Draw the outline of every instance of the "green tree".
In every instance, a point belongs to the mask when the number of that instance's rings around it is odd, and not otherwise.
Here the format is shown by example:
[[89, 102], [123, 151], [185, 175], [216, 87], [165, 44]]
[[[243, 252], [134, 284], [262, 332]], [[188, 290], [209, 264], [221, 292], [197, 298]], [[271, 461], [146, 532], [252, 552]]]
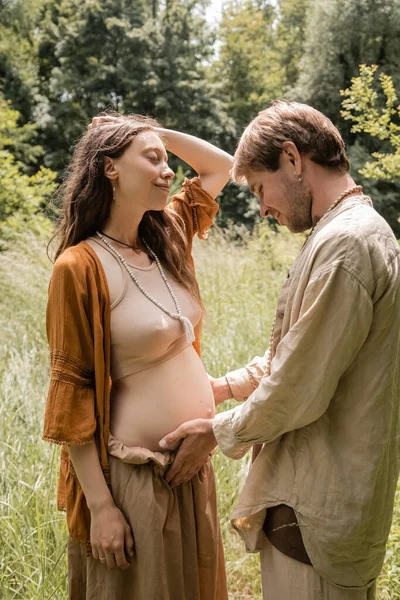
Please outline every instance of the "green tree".
[[299, 75], [299, 66], [303, 55], [308, 11], [311, 4], [310, 0], [279, 0], [277, 3], [277, 21], [274, 31], [274, 41], [275, 59], [279, 67], [282, 88], [279, 92], [284, 95], [290, 92], [297, 82]]
[[344, 119], [354, 122], [351, 129], [353, 133], [363, 132], [380, 140], [389, 142], [393, 152], [375, 152], [371, 155], [375, 160], [367, 163], [361, 173], [367, 177], [375, 179], [400, 180], [400, 108], [392, 77], [382, 73], [378, 76], [385, 102], [380, 101], [379, 94], [377, 90], [376, 79], [377, 65], [367, 66], [361, 64], [359, 77], [352, 78], [351, 87], [341, 92], [344, 97], [342, 104], [343, 109], [341, 113]]
[[310, 104], [324, 113], [338, 126], [345, 140], [352, 168], [353, 174], [372, 198], [377, 209], [388, 221], [394, 230], [398, 232], [397, 212], [394, 208], [400, 189], [399, 182], [393, 181], [367, 178], [359, 172], [372, 152], [385, 152], [386, 142], [360, 131], [351, 131], [351, 126], [341, 115], [341, 101], [340, 90], [350, 86], [352, 78], [357, 76], [360, 64], [377, 64], [385, 72], [391, 75], [395, 87], [400, 86], [400, 65], [398, 59], [400, 52], [400, 0], [333, 0], [329, 2], [318, 0], [309, 5], [303, 58], [300, 63], [300, 71], [298, 82], [290, 95], [291, 98]]
[[[215, 36], [209, 28], [204, 15], [204, 2], [196, 0], [166, 0], [158, 9], [152, 21], [146, 24], [149, 42], [148, 68], [145, 79], [138, 91], [138, 102], [145, 110], [159, 119], [168, 127], [181, 129], [222, 145], [226, 144], [226, 137], [234, 131], [233, 119], [227, 117], [224, 101], [217, 99], [217, 85], [208, 78], [208, 66], [212, 59]], [[126, 110], [130, 109], [128, 97], [125, 102]]]
[[[267, 0], [233, 0], [225, 3], [220, 25], [217, 32], [218, 48], [217, 57], [211, 65], [209, 72], [210, 79], [217, 88], [217, 94], [234, 124], [233, 128], [227, 128], [225, 147], [229, 152], [234, 153], [237, 140], [245, 127], [271, 100], [280, 94], [281, 84], [280, 66], [277, 62], [274, 47], [274, 23], [276, 12], [272, 3]], [[218, 216], [219, 225], [225, 226], [230, 222], [251, 227], [257, 222], [259, 209], [257, 202], [247, 189], [232, 184], [224, 190], [220, 200], [221, 210]]]
[[41, 111], [43, 117], [40, 122], [43, 130], [43, 144], [46, 149], [46, 163], [59, 172], [65, 167], [71, 147], [95, 114], [107, 109], [123, 110], [123, 99], [129, 95], [135, 105], [134, 94], [145, 78], [148, 42], [142, 28], [150, 13], [144, 0], [133, 3], [122, 0], [62, 0], [58, 2], [47, 0], [42, 14], [39, 27], [39, 44], [38, 53], [41, 84], [40, 93], [47, 100]]
[[231, 0], [224, 9], [221, 23], [218, 33], [218, 38], [220, 46], [218, 58], [212, 68], [212, 76], [215, 82], [219, 82], [220, 95], [225, 99], [229, 113], [236, 123], [236, 134], [240, 134], [243, 129], [255, 115], [280, 93], [282, 85], [278, 66], [275, 59], [274, 46], [274, 33], [273, 24], [276, 16], [275, 9], [269, 1], [261, 0]]
[[46, 201], [55, 190], [55, 173], [42, 167], [35, 174], [30, 174], [26, 166], [16, 158], [14, 151], [15, 147], [15, 141], [22, 138], [26, 142], [32, 134], [32, 126], [19, 127], [18, 122], [20, 117], [19, 113], [11, 108], [10, 103], [0, 93], [0, 234], [3, 239], [7, 239], [26, 226], [31, 226], [32, 217], [38, 223], [45, 224], [47, 220], [44, 213]]
[[[233, 153], [238, 138], [247, 124], [273, 100], [288, 95], [298, 78], [299, 64], [303, 50], [308, 8], [311, 0], [231, 0], [224, 4], [223, 17], [217, 34], [218, 44], [218, 55], [211, 67], [211, 75], [214, 82], [218, 83], [220, 97], [225, 103], [229, 114], [235, 121], [235, 131], [228, 144], [227, 148]], [[258, 220], [258, 203], [248, 190], [233, 185], [224, 191], [221, 204], [223, 209], [219, 217], [220, 224], [224, 225], [230, 220], [243, 223], [250, 227]]]
[[99, 112], [110, 108], [123, 112], [134, 112], [149, 114], [159, 119], [168, 127], [176, 127], [215, 141], [222, 137], [229, 122], [223, 110], [222, 104], [213, 97], [212, 86], [205, 76], [206, 64], [211, 55], [213, 39], [206, 25], [203, 8], [204, 3], [197, 0], [166, 0], [159, 2], [116, 0], [61, 0], [61, 2], [48, 1], [40, 28], [39, 60], [41, 77], [43, 81], [41, 92], [48, 100], [49, 105], [44, 130], [44, 144], [48, 149], [47, 162], [59, 171], [66, 164], [71, 146], [92, 117]]
[[400, 201], [397, 193], [391, 188], [390, 183], [400, 185], [400, 108], [397, 95], [392, 77], [381, 72], [377, 81], [377, 65], [367, 66], [361, 64], [359, 76], [353, 78], [349, 88], [341, 92], [343, 98], [341, 114], [343, 118], [352, 122], [351, 132], [357, 134], [362, 133], [380, 141], [381, 151], [373, 152], [369, 155], [356, 146], [357, 163], [364, 165], [358, 170], [365, 180], [376, 180], [382, 185], [386, 185], [387, 194], [384, 203], [378, 195], [376, 201], [378, 210], [384, 215], [391, 224], [396, 234], [400, 238]]
[[22, 0], [0, 0], [0, 82], [5, 97], [11, 101], [20, 114], [20, 121], [26, 123], [34, 118], [33, 111], [37, 101], [38, 81], [37, 46], [37, 40], [35, 28], [35, 24], [44, 0], [30, 0], [26, 2]]
[[299, 64], [303, 51], [308, 8], [311, 0], [232, 0], [224, 5], [223, 17], [218, 32], [219, 51], [217, 59], [212, 67], [213, 78], [220, 83], [220, 92], [227, 103], [229, 114], [234, 118], [238, 135], [258, 112], [267, 106], [272, 100], [285, 95], [298, 80]]
[[[392, 74], [396, 86], [400, 83], [400, 66], [398, 58], [400, 54], [400, 0], [332, 0], [328, 2], [317, 0], [309, 6], [303, 57], [300, 64], [300, 75], [293, 95], [296, 99], [310, 104], [320, 110], [338, 124], [345, 124], [340, 119], [340, 109], [341, 105], [340, 90], [349, 86], [351, 79], [357, 75], [360, 63], [377, 64], [386, 72]], [[344, 127], [343, 135], [349, 140], [348, 132]]]

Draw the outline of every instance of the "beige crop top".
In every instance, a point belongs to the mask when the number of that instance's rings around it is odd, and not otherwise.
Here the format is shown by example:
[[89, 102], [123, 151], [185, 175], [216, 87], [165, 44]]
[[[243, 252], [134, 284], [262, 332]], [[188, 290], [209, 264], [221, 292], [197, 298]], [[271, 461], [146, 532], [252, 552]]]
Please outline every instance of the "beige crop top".
[[[109, 288], [111, 308], [111, 377], [114, 381], [154, 366], [171, 358], [188, 346], [183, 326], [180, 321], [169, 316], [146, 297], [133, 282], [125, 268], [106, 245], [96, 236], [87, 240], [98, 255], [105, 272]], [[153, 262], [149, 267], [140, 267], [130, 264], [134, 273], [145, 290], [155, 299], [172, 312], [176, 312], [175, 304], [163, 280], [155, 262]], [[179, 302], [183, 315], [188, 316], [194, 327], [200, 320], [202, 310], [187, 290], [174, 279], [167, 270], [163, 267], [166, 276]]]

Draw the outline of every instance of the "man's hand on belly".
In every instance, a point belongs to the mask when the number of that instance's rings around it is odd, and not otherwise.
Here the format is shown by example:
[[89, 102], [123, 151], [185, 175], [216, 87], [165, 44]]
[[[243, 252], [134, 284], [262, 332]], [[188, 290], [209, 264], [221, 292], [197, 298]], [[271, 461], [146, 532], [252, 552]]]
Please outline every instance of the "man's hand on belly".
[[207, 419], [196, 419], [182, 424], [173, 432], [164, 437], [159, 443], [161, 448], [165, 450], [175, 447], [177, 442], [183, 440], [176, 455], [174, 462], [168, 470], [166, 475], [166, 479], [172, 487], [186, 482], [193, 478], [207, 461], [211, 453], [217, 445], [217, 442], [213, 432], [211, 420]]

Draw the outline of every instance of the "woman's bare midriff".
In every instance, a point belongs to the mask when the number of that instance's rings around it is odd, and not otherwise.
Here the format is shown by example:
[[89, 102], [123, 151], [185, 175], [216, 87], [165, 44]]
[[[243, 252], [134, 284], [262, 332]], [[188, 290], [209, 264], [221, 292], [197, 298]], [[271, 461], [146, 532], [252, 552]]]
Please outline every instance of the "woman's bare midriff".
[[161, 451], [158, 443], [160, 439], [186, 421], [198, 418], [212, 418], [215, 413], [213, 394], [204, 365], [192, 346], [190, 346], [168, 360], [138, 373], [124, 377], [113, 383], [111, 398], [111, 432], [114, 437], [126, 445], [143, 447], [153, 451]]

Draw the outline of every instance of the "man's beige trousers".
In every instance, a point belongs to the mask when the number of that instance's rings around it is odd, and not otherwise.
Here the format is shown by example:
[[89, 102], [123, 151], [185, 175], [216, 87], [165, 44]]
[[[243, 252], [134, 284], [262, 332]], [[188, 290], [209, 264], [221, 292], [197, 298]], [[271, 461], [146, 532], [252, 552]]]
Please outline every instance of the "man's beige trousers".
[[265, 538], [265, 546], [261, 553], [261, 568], [263, 592], [263, 600], [376, 600], [376, 586], [366, 590], [342, 589], [332, 585], [321, 578], [313, 568], [284, 555], [279, 551]]

